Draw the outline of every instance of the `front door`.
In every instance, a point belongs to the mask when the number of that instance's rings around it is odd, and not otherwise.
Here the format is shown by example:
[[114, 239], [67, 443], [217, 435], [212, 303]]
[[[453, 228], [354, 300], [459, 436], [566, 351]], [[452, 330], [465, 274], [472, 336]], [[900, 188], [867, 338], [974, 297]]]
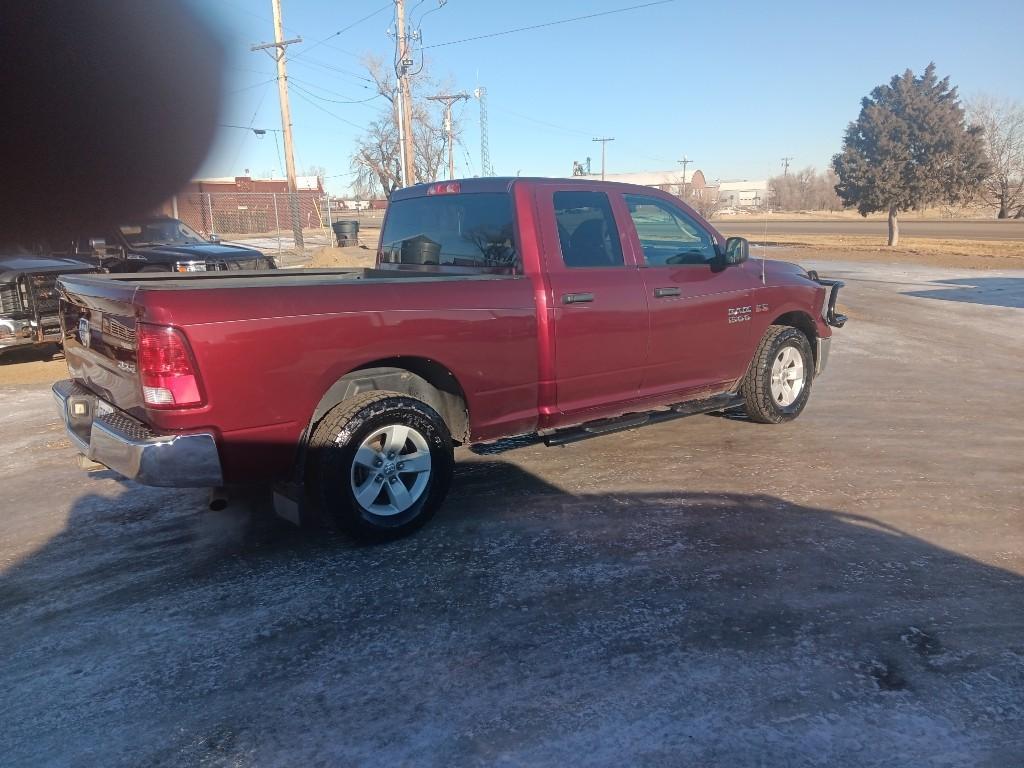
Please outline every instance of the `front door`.
[[562, 417], [580, 416], [590, 419], [615, 410], [615, 404], [637, 398], [646, 357], [647, 311], [643, 285], [635, 266], [626, 262], [620, 232], [624, 227], [617, 222], [607, 193], [576, 188], [567, 191], [553, 185], [540, 192], [538, 210], [545, 239], [544, 250], [551, 294], [556, 402]]
[[641, 388], [644, 395], [657, 395], [677, 391], [696, 392], [715, 389], [742, 376], [749, 361], [750, 349], [751, 303], [755, 281], [751, 270], [745, 265], [723, 267], [717, 256], [717, 240], [713, 233], [683, 208], [656, 195], [624, 194], [624, 200], [634, 227], [632, 245], [642, 260], [640, 272], [650, 313], [649, 356]]

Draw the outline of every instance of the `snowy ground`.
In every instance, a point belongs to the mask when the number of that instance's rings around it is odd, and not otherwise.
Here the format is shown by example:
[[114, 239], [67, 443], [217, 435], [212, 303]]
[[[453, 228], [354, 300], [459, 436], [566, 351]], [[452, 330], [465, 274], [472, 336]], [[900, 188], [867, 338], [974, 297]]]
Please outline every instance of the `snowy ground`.
[[723, 418], [697, 417], [554, 449], [531, 447], [490, 455], [461, 450], [454, 493], [438, 517], [414, 538], [378, 547], [358, 547], [341, 538], [306, 538], [239, 499], [219, 514], [207, 511], [204, 492], [146, 489], [104, 473], [83, 475], [57, 425], [47, 386], [0, 387], [0, 762], [7, 766], [314, 765], [1014, 766], [1024, 763], [1024, 281], [1022, 275], [830, 262], [811, 266], [848, 281], [842, 300], [853, 319], [835, 338], [830, 371], [816, 383], [807, 412], [794, 424], [768, 428]]

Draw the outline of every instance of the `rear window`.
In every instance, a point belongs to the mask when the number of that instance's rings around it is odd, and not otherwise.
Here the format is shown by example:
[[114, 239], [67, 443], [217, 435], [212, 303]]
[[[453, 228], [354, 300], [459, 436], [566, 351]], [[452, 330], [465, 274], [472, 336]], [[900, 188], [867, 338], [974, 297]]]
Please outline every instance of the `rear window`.
[[519, 261], [514, 236], [512, 197], [505, 193], [441, 195], [413, 198], [392, 202], [389, 206], [382, 235], [380, 259], [382, 263], [514, 269]]

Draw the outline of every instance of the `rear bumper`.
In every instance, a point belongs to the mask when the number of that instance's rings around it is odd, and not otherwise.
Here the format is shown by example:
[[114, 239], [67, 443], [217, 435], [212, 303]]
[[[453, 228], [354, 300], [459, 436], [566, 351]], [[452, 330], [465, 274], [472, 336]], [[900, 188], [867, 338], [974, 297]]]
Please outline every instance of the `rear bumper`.
[[52, 390], [69, 438], [78, 450], [90, 459], [104, 465], [125, 477], [145, 485], [165, 487], [215, 487], [224, 484], [215, 437], [210, 433], [158, 434], [139, 421], [118, 410], [86, 388], [72, 380], [62, 380], [53, 385]]

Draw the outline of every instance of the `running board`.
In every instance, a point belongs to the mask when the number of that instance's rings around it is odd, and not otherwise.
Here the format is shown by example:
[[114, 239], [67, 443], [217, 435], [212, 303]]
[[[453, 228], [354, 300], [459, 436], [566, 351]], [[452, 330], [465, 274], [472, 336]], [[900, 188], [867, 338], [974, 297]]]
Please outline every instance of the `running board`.
[[627, 414], [618, 418], [596, 420], [572, 427], [555, 431], [542, 437], [544, 442], [549, 447], [569, 444], [590, 438], [627, 430], [650, 424], [654, 424], [690, 416], [718, 411], [742, 405], [744, 401], [739, 394], [725, 394], [710, 398], [682, 403], [671, 406], [666, 410]]

